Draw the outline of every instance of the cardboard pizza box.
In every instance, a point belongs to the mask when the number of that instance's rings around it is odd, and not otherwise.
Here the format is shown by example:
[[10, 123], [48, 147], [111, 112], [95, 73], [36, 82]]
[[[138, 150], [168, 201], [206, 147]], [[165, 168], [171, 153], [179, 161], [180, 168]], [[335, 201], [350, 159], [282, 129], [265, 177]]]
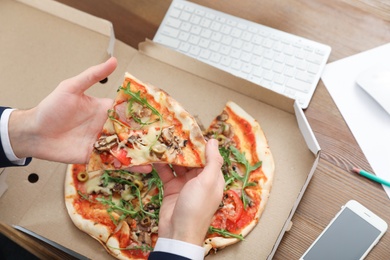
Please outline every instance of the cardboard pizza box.
[[[1, 84], [0, 105], [24, 109], [34, 106], [54, 89], [60, 81], [77, 74], [86, 68], [106, 60], [112, 53], [118, 60], [118, 67], [105, 84], [97, 84], [86, 92], [92, 96], [115, 98], [117, 87], [122, 83], [124, 74], [127, 71], [139, 78], [163, 89], [176, 99], [192, 114], [201, 119], [203, 125], [207, 126], [215, 116], [221, 112], [227, 101], [232, 100], [242, 107], [259, 122], [265, 133], [275, 160], [276, 169], [274, 181], [269, 200], [264, 212], [256, 228], [241, 242], [223, 249], [215, 255], [208, 256], [207, 259], [271, 259], [286, 230], [289, 228], [291, 219], [315, 170], [320, 156], [320, 148], [302, 111], [293, 100], [253, 84], [147, 40], [141, 44], [137, 50], [115, 39], [111, 23], [49, 0], [25, 0], [21, 1], [3, 0], [0, 4], [0, 58]], [[99, 243], [75, 227], [68, 215], [64, 201], [64, 178], [67, 165], [58, 163], [34, 159], [29, 166], [0, 169], [0, 191], [5, 191], [0, 198], [0, 221], [12, 225], [19, 225], [92, 259], [113, 259]]]

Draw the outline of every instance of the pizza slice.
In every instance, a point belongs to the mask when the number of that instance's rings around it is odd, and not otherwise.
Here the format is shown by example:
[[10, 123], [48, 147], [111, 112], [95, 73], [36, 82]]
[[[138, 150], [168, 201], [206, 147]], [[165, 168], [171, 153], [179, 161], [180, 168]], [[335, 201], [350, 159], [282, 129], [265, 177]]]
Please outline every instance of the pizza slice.
[[235, 103], [230, 101], [226, 105], [222, 113], [214, 119], [207, 131], [204, 134], [206, 139], [213, 138], [217, 139], [219, 143], [219, 149], [224, 161], [222, 168], [226, 186], [222, 202], [215, 214], [205, 240], [205, 251], [208, 252], [212, 249], [216, 251], [241, 240], [256, 226], [266, 205], [272, 184], [274, 173], [274, 162], [273, 157], [268, 145], [268, 142], [258, 122], [245, 111]]
[[94, 145], [88, 166], [88, 171], [103, 169], [109, 170], [126, 168], [137, 165], [144, 165], [156, 162], [162, 162], [190, 167], [203, 167], [205, 163], [205, 141], [201, 131], [194, 118], [175, 100], [167, 93], [151, 85], [144, 83], [126, 72], [124, 81], [110, 110], [102, 131]]

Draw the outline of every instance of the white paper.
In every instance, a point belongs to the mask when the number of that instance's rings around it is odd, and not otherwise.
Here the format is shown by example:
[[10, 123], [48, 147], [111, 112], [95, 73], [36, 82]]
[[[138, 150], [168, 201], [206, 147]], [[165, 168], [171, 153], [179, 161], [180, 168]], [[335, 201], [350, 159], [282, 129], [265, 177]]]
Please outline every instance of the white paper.
[[[376, 175], [390, 181], [390, 115], [370, 96], [361, 88], [356, 83], [356, 79], [360, 73], [378, 64], [390, 64], [390, 44], [387, 44], [340, 60], [326, 65], [324, 72], [322, 76], [322, 80], [327, 88], [354, 136], [370, 164]], [[390, 187], [383, 186], [389, 198], [390, 196]]]

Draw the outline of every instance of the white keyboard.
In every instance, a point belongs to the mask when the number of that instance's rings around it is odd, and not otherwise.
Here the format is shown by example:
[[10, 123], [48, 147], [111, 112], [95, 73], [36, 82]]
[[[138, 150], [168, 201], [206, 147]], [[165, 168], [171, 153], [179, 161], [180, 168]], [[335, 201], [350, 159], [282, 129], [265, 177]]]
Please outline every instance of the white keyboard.
[[262, 86], [297, 100], [303, 109], [307, 108], [317, 85], [331, 50], [329, 46], [249, 21], [184, 0], [173, 0], [153, 40], [218, 68]]

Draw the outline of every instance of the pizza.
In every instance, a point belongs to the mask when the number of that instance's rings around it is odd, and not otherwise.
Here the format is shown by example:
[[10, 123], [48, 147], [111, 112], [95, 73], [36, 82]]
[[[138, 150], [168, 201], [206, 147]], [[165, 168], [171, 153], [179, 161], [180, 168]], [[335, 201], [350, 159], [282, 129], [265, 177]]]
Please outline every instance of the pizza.
[[217, 139], [219, 143], [219, 150], [224, 160], [222, 170], [225, 181], [225, 189], [223, 198], [219, 208], [214, 215], [213, 219], [204, 243], [205, 251], [207, 254], [211, 250], [215, 252], [220, 249], [244, 239], [252, 229], [256, 226], [265, 207], [271, 190], [275, 167], [273, 157], [268, 145], [268, 142], [262, 129], [257, 121], [235, 103], [230, 101], [226, 105], [222, 113], [215, 118], [208, 129], [203, 133], [206, 139], [213, 138]]
[[[126, 171], [127, 166], [160, 161], [186, 166], [193, 164], [203, 167], [203, 149], [200, 144], [211, 138], [218, 139], [219, 149], [224, 161], [222, 168], [226, 185], [222, 201], [213, 218], [204, 242], [205, 254], [213, 253], [227, 246], [243, 240], [258, 222], [267, 202], [272, 184], [274, 169], [274, 161], [264, 134], [258, 122], [254, 119], [234, 102], [228, 102], [222, 112], [212, 122], [209, 128], [200, 132], [202, 141], [196, 132], [196, 141], [192, 141], [193, 133], [183, 133], [182, 125], [187, 125], [186, 129], [198, 131], [198, 127], [192, 116], [186, 115], [190, 123], [171, 119], [178, 115], [165, 107], [162, 101], [149, 93], [163, 93], [164, 99], [171, 98], [165, 92], [153, 89], [144, 90], [143, 85], [126, 73], [125, 82], [120, 89], [109, 117], [98, 141], [116, 133], [120, 141], [105, 151], [96, 151], [96, 143], [89, 165], [68, 165], [65, 182], [65, 202], [69, 215], [76, 226], [100, 242], [110, 254], [119, 259], [147, 259], [158, 238], [158, 229], [159, 213], [163, 196], [163, 185], [155, 169], [149, 174]], [[185, 146], [181, 147], [182, 151], [174, 156], [168, 155], [159, 158], [150, 152], [151, 147], [158, 142], [169, 147], [162, 137], [164, 129], [169, 129], [180, 136], [184, 140], [188, 140]], [[141, 140], [152, 141], [147, 149], [127, 144], [129, 137], [135, 133], [148, 135], [149, 131], [153, 133], [153, 139], [147, 137]], [[133, 116], [135, 106], [132, 102], [155, 108], [161, 116]], [[116, 149], [122, 149], [123, 140], [130, 163], [123, 164], [120, 158], [116, 157]], [[124, 119], [122, 103], [127, 103], [124, 107], [131, 107], [128, 112], [131, 116]], [[122, 93], [129, 86], [133, 94]], [[134, 93], [143, 102], [132, 100]], [[179, 104], [172, 99], [170, 104]], [[135, 148], [143, 152], [134, 152]], [[125, 138], [119, 137], [124, 132]], [[145, 156], [140, 159], [134, 156]], [[134, 90], [132, 85], [138, 85]]]
[[127, 72], [122, 85], [118, 90], [117, 96], [110, 110], [102, 131], [93, 146], [93, 150], [86, 170], [91, 171], [102, 169], [110, 170], [123, 169], [136, 165], [144, 165], [156, 162], [162, 162], [190, 167], [203, 167], [205, 163], [205, 142], [200, 129], [194, 117], [190, 114], [174, 99], [164, 91], [149, 84], [145, 84]]

